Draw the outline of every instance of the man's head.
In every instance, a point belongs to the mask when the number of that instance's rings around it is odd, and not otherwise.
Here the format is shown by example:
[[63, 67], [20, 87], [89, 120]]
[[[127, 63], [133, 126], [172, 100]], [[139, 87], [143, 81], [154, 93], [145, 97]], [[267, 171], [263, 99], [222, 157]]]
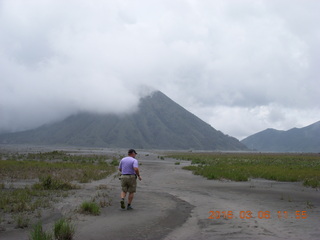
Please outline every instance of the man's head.
[[138, 153], [133, 149], [129, 149], [128, 152], [129, 157], [130, 156], [134, 155], [134, 156]]

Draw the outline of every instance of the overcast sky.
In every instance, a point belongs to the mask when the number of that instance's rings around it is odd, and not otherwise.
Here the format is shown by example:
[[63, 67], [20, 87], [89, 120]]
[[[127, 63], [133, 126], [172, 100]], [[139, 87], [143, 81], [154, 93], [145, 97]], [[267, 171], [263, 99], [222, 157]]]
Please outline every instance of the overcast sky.
[[287, 130], [294, 127], [303, 127], [320, 120], [320, 0], [118, 0], [0, 0], [0, 132], [24, 130], [62, 119], [81, 110], [103, 113], [122, 113], [136, 110], [139, 98], [153, 89], [161, 91], [173, 100], [217, 129], [240, 140], [250, 135], [268, 128]]

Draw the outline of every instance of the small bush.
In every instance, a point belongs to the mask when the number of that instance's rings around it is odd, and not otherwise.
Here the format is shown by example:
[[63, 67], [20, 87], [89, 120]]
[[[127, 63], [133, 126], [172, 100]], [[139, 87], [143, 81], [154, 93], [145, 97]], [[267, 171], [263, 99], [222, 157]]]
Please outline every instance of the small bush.
[[119, 164], [119, 162], [117, 158], [115, 157], [113, 157], [111, 163], [109, 163], [113, 166], [118, 166]]
[[85, 214], [99, 215], [100, 213], [100, 208], [98, 204], [94, 202], [88, 202], [86, 201], [81, 204], [80, 211]]
[[20, 214], [16, 216], [15, 215], [14, 219], [16, 222], [16, 227], [19, 228], [25, 228], [29, 226], [30, 219], [23, 214]]
[[33, 229], [31, 233], [30, 232], [29, 240], [52, 240], [53, 238], [52, 234], [50, 233], [45, 232], [43, 231], [41, 223], [37, 223], [37, 224], [33, 226]]
[[108, 189], [108, 186], [105, 184], [101, 184], [95, 188], [99, 190], [100, 189]]
[[60, 240], [70, 240], [73, 238], [75, 231], [74, 225], [70, 224], [66, 219], [61, 219], [57, 221], [56, 221], [54, 225], [54, 233], [55, 239]]
[[48, 176], [40, 178], [40, 183], [34, 184], [34, 188], [39, 190], [43, 189], [44, 190], [69, 190], [77, 188], [76, 186], [68, 182], [64, 182], [58, 179], [54, 179], [51, 175], [48, 175]]
[[317, 179], [316, 177], [312, 178], [306, 178], [303, 183], [304, 186], [309, 186], [315, 188], [320, 187], [320, 178]]

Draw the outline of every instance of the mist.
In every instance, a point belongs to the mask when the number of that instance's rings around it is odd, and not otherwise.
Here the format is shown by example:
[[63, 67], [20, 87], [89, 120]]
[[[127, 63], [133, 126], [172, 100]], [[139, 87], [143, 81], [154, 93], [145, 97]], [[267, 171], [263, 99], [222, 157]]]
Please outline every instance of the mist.
[[120, 114], [133, 112], [138, 109], [139, 99], [157, 89], [220, 131], [240, 139], [266, 128], [286, 129], [305, 126], [320, 120], [319, 66], [320, 58], [319, 45], [320, 39], [319, 21], [320, 2], [315, 0], [305, 1], [274, 0], [204, 1], [95, 1], [14, 0], [1, 0], [0, 5], [0, 70], [0, 132], [11, 132], [29, 129], [53, 122], [83, 111]]

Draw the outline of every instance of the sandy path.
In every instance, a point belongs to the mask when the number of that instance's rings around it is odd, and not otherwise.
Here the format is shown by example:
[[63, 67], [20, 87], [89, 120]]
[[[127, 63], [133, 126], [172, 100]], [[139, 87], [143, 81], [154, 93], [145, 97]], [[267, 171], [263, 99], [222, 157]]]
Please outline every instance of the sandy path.
[[[160, 160], [156, 154], [139, 152], [138, 159], [141, 164], [140, 169], [143, 180], [138, 185], [138, 189], [133, 204], [134, 210], [130, 211], [120, 210], [119, 198], [120, 190], [120, 181], [112, 176], [106, 179], [88, 184], [76, 194], [66, 199], [57, 205], [54, 212], [57, 218], [65, 214], [70, 214], [82, 202], [89, 199], [99, 185], [104, 184], [108, 186], [108, 193], [112, 200], [111, 206], [103, 208], [100, 216], [89, 216], [73, 213], [72, 217], [76, 227], [75, 239], [79, 240], [122, 239], [148, 239], [185, 240], [198, 239], [202, 240], [215, 239], [319, 239], [320, 231], [320, 191], [304, 187], [299, 183], [288, 183], [260, 180], [254, 180], [247, 182], [215, 181], [205, 179], [180, 168], [190, 163], [182, 161], [180, 165], [175, 165], [176, 160], [170, 159]], [[27, 239], [26, 230], [17, 230], [13, 232], [0, 232], [0, 239]], [[234, 216], [231, 220], [226, 218], [214, 219], [209, 219], [210, 211], [232, 211]], [[295, 219], [295, 211], [305, 211], [309, 216], [305, 219]], [[240, 211], [251, 211], [253, 217], [249, 219], [240, 219]], [[258, 213], [263, 213], [268, 210], [271, 214], [269, 219], [259, 218]], [[288, 211], [288, 218], [278, 218], [277, 211]], [[47, 226], [52, 226], [48, 219]]]
[[135, 197], [133, 203], [134, 210], [128, 211], [120, 209], [120, 181], [112, 176], [105, 181], [108, 186], [112, 188], [111, 194], [113, 199], [111, 207], [105, 208], [99, 217], [91, 217], [89, 221], [85, 221], [77, 225], [78, 230], [75, 239], [98, 239], [162, 239], [176, 228], [182, 225], [190, 215], [193, 206], [177, 196], [168, 193], [165, 187], [170, 187], [164, 181], [165, 176], [172, 180], [170, 184], [177, 186], [174, 179], [174, 172], [182, 167], [176, 168], [172, 161], [168, 162], [157, 160], [157, 155], [150, 155], [146, 156], [141, 156], [144, 160], [139, 160], [141, 165], [140, 169], [143, 180], [138, 183], [138, 189]]

